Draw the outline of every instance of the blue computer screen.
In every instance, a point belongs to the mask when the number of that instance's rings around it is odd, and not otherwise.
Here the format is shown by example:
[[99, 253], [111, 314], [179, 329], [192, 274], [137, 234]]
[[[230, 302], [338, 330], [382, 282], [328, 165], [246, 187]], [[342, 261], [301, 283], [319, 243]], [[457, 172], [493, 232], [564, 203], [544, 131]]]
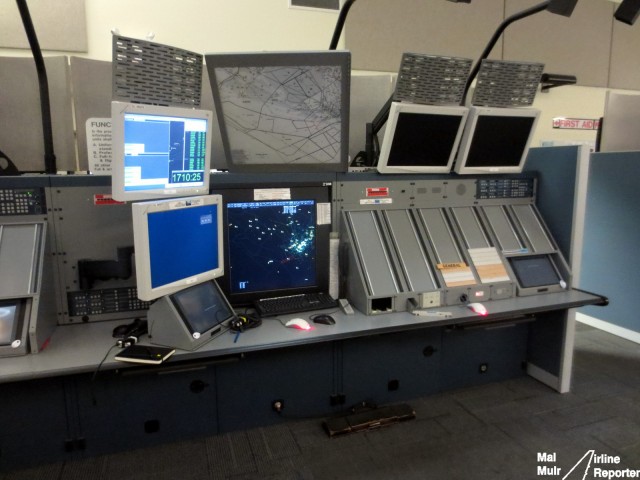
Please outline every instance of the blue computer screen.
[[151, 213], [148, 216], [149, 249], [151, 277], [151, 286], [154, 288], [209, 271], [219, 267], [220, 263], [218, 256], [218, 211], [216, 205], [205, 205], [189, 208], [182, 208]]
[[316, 204], [314, 200], [278, 200], [231, 203], [227, 204], [229, 262], [228, 267], [230, 278], [229, 286], [232, 293], [243, 293], [269, 291], [313, 286], [317, 284], [316, 273]]
[[124, 185], [125, 191], [164, 189], [190, 185], [195, 186], [204, 185], [205, 177], [206, 143], [207, 120], [199, 118], [190, 118], [134, 113], [127, 113], [124, 118], [124, 135], [125, 151], [124, 160], [125, 174]]

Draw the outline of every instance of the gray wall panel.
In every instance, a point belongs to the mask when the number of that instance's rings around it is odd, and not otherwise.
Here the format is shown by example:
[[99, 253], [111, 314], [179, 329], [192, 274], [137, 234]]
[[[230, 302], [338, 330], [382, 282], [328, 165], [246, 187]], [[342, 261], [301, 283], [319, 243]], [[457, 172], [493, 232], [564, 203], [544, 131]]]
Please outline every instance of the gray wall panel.
[[640, 153], [636, 152], [630, 153], [608, 153], [592, 154], [590, 163], [584, 235], [584, 244], [581, 264], [580, 287], [609, 297], [611, 303], [604, 309], [597, 307], [586, 307], [584, 313], [636, 332], [640, 332], [640, 319], [637, 313], [637, 287], [640, 276], [640, 257], [636, 254], [640, 243], [640, 191], [637, 180], [640, 176]]
[[90, 118], [111, 118], [111, 96], [112, 91], [111, 62], [72, 57], [70, 63], [71, 80], [73, 87], [74, 104], [76, 119], [79, 170], [89, 170], [88, 161], [86, 131], [86, 121]]
[[635, 90], [640, 90], [640, 62], [638, 62], [638, 47], [640, 44], [640, 30], [638, 21], [634, 26], [630, 26], [615, 20], [613, 30], [609, 87], [613, 88]]
[[[361, 151], [365, 150], [365, 134], [366, 124], [372, 121], [380, 111], [383, 106], [393, 93], [395, 82], [394, 83], [395, 75], [381, 74], [379, 75], [352, 75], [351, 82], [349, 141], [349, 153], [351, 160]], [[380, 139], [383, 138], [384, 129], [378, 135]]]
[[[20, 171], [44, 171], [44, 147], [38, 78], [33, 58], [1, 57], [0, 62], [0, 124], [0, 148], [16, 165]], [[49, 86], [54, 148], [57, 159], [58, 170], [75, 170], [75, 147], [73, 129], [72, 107], [67, 57], [46, 57], [45, 62]]]
[[[536, 0], [486, 0], [457, 4], [440, 0], [401, 0], [394, 2], [372, 0], [354, 4], [345, 25], [346, 47], [353, 52], [353, 69], [398, 72], [402, 52], [409, 52], [466, 57], [476, 61], [496, 29], [505, 18], [538, 4]], [[640, 65], [631, 65], [640, 32], [612, 19], [617, 4], [602, 0], [580, 0], [570, 18], [543, 12], [518, 21], [509, 26], [492, 51], [490, 58], [527, 61], [544, 63], [546, 72], [576, 75], [579, 85], [601, 87], [640, 89]]]
[[[88, 52], [85, 6], [85, 0], [66, 0], [62, 2], [55, 2], [55, 6], [48, 0], [29, 0], [28, 6], [40, 46], [44, 50]], [[25, 33], [16, 2], [0, 2], [0, 47], [29, 49], [29, 44]]]
[[[613, 3], [601, 0], [580, 0], [570, 18], [543, 12], [517, 22], [508, 27], [504, 35], [504, 59], [540, 62], [545, 63], [545, 72], [576, 75], [579, 85], [605, 87], [608, 80], [608, 68], [613, 16]], [[534, 0], [506, 0], [506, 15], [508, 16], [539, 3]]]
[[479, 57], [487, 41], [497, 26], [502, 20], [504, 0], [485, 0], [459, 4], [438, 0], [398, 0], [391, 2], [384, 0], [370, 0], [354, 4], [350, 11], [345, 27], [346, 47], [352, 51], [352, 65], [354, 69], [397, 72], [403, 51], [470, 58], [474, 60]]

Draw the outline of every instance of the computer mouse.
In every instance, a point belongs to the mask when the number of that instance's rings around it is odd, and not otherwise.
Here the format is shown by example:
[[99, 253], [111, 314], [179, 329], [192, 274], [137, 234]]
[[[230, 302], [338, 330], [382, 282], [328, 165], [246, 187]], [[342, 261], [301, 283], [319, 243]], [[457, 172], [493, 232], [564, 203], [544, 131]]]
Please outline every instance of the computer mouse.
[[466, 306], [469, 308], [474, 312], [478, 314], [483, 316], [488, 314], [488, 312], [486, 308], [483, 304], [475, 302], [476, 303], [470, 303]]
[[294, 318], [289, 320], [285, 323], [285, 327], [298, 329], [301, 330], [310, 330], [311, 328], [310, 324], [305, 320], [301, 318]]
[[327, 314], [319, 314], [312, 317], [314, 323], [326, 325], [334, 325], [336, 322], [334, 318], [331, 315]]

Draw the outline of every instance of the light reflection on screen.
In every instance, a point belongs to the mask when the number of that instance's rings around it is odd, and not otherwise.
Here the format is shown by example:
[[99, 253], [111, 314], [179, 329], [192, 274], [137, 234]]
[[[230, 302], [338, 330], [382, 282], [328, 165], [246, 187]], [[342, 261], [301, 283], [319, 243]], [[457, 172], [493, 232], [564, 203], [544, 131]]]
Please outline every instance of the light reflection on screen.
[[15, 304], [10, 306], [6, 306], [0, 307], [0, 345], [9, 345], [14, 340], [16, 324], [16, 308]]

